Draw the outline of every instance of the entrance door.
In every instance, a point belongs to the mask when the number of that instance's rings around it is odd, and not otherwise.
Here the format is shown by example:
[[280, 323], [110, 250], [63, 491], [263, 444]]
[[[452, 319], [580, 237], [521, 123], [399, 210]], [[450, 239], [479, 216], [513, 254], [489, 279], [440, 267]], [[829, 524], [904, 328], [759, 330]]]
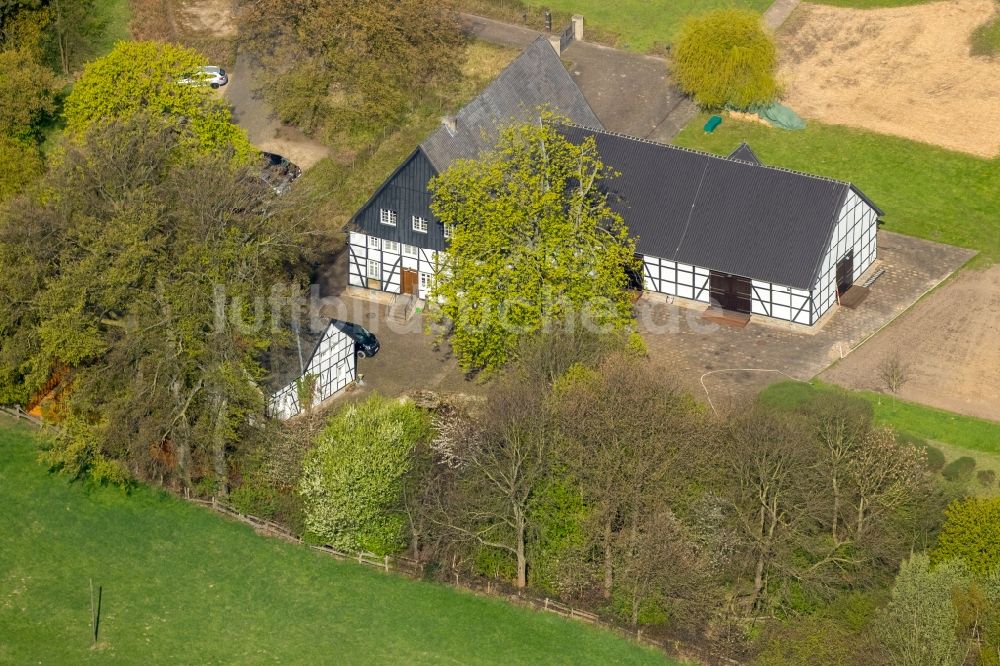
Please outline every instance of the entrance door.
[[710, 275], [710, 293], [712, 304], [724, 309], [744, 313], [752, 313], [752, 292], [751, 283], [749, 279], [712, 271]]
[[853, 285], [854, 259], [853, 248], [837, 263], [836, 270], [836, 276], [838, 292], [842, 294], [846, 292]]
[[418, 273], [414, 270], [402, 268], [401, 271], [401, 289], [402, 293], [416, 295], [418, 294]]

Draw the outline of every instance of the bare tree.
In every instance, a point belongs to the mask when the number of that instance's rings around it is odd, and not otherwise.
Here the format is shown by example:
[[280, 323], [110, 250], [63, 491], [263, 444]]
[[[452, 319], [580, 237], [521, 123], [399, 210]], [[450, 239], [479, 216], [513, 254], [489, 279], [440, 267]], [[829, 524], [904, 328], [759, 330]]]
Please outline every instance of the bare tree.
[[772, 570], [785, 564], [784, 552], [808, 519], [807, 498], [815, 489], [810, 473], [814, 466], [814, 450], [810, 445], [811, 439], [798, 420], [788, 415], [758, 406], [754, 406], [730, 420], [720, 436], [718, 454], [719, 462], [724, 468], [722, 491], [727, 494], [737, 528], [744, 536], [744, 553], [753, 578], [747, 606], [750, 610], [757, 609], [762, 602]]
[[848, 487], [851, 461], [863, 443], [872, 419], [872, 410], [868, 402], [839, 395], [830, 395], [808, 406], [806, 411], [812, 423], [815, 436], [820, 445], [820, 454], [816, 465], [818, 472], [824, 476], [830, 488], [831, 504], [826, 518], [820, 518], [829, 522], [829, 529], [834, 549], [840, 547], [843, 543], [841, 524], [846, 495], [851, 491]]
[[642, 530], [643, 506], [653, 499], [662, 500], [671, 488], [680, 488], [678, 468], [686, 459], [685, 452], [695, 450], [700, 433], [700, 422], [690, 398], [678, 391], [666, 372], [619, 352], [610, 356], [594, 372], [578, 367], [557, 383], [552, 402], [560, 427], [560, 456], [580, 485], [591, 511], [590, 531], [603, 559], [603, 595], [610, 599], [614, 587], [616, 560], [616, 544], [622, 543], [619, 532], [625, 530]]
[[439, 435], [434, 444], [437, 453], [443, 463], [455, 470], [456, 479], [447, 491], [438, 496], [438, 510], [433, 515], [433, 521], [450, 532], [453, 537], [509, 553], [516, 563], [516, 586], [526, 588], [528, 575], [527, 542], [530, 531], [530, 504], [533, 493], [548, 470], [550, 433], [543, 404], [544, 387], [530, 385], [521, 378], [508, 378], [490, 392], [487, 409], [470, 410], [456, 415], [448, 422], [438, 424]]
[[900, 351], [896, 349], [884, 358], [879, 365], [878, 370], [880, 379], [884, 387], [894, 396], [898, 394], [904, 384], [908, 382], [910, 378], [910, 366], [909, 362], [905, 360]]
[[643, 608], [653, 604], [660, 610], [670, 610], [669, 614], [675, 623], [695, 627], [705, 619], [712, 595], [709, 580], [710, 569], [709, 558], [685, 525], [668, 507], [658, 503], [632, 514], [630, 526], [615, 535], [615, 587], [628, 604], [628, 620], [633, 627], [638, 626]]

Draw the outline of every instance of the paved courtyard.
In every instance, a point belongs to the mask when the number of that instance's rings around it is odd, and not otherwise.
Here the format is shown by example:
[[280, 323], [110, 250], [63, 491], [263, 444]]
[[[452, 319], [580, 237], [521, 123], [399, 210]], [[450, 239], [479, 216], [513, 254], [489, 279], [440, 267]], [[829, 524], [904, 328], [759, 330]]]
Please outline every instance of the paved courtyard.
[[879, 235], [879, 258], [868, 274], [881, 268], [886, 270], [874, 283], [866, 300], [853, 310], [837, 306], [813, 329], [756, 317], [743, 329], [722, 326], [699, 318], [704, 305], [690, 307], [668, 304], [655, 295], [642, 297], [636, 306], [639, 326], [649, 348], [651, 360], [676, 373], [685, 386], [703, 397], [708, 396], [717, 409], [723, 409], [748, 397], [767, 384], [787, 378], [809, 380], [909, 308], [918, 298], [947, 277], [974, 255], [973, 251], [882, 231]]

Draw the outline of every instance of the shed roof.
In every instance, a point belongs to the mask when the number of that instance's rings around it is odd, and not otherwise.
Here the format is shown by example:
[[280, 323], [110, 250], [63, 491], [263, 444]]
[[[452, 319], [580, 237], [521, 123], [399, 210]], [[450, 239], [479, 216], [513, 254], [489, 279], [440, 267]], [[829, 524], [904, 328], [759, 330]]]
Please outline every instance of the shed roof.
[[495, 146], [499, 129], [512, 122], [525, 121], [534, 118], [539, 107], [545, 106], [567, 118], [575, 124], [602, 129], [602, 125], [558, 56], [545, 37], [539, 37], [505, 68], [502, 73], [477, 96], [458, 112], [454, 118], [454, 130], [441, 126], [420, 145], [438, 173], [444, 171], [456, 159], [477, 157], [481, 153]]
[[810, 289], [849, 190], [870, 201], [849, 183], [746, 161], [577, 126], [564, 126], [563, 131], [571, 141], [579, 142], [593, 135], [603, 162], [622, 174], [603, 185], [611, 195], [611, 204], [624, 218], [633, 236], [637, 237], [638, 253], [795, 288]]
[[742, 142], [733, 152], [729, 154], [728, 158], [756, 164], [763, 164], [757, 156], [746, 142]]

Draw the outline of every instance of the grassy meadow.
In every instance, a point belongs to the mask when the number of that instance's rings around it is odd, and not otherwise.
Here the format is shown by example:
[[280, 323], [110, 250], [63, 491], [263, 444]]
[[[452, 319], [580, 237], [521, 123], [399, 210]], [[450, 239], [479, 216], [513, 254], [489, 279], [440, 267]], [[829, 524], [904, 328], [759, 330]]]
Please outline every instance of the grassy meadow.
[[528, 25], [540, 29], [541, 13], [546, 8], [553, 12], [553, 28], [557, 30], [563, 27], [573, 14], [584, 15], [586, 40], [608, 43], [620, 48], [641, 52], [664, 52], [666, 46], [674, 42], [684, 17], [717, 9], [734, 7], [747, 8], [762, 13], [771, 5], [772, 0], [619, 0], [615, 3], [604, 0], [459, 0], [459, 4], [464, 10], [494, 17], [501, 20], [521, 22], [524, 15], [529, 14]]
[[852, 182], [885, 211], [884, 229], [981, 251], [978, 263], [1000, 261], [1000, 223], [996, 214], [1000, 207], [1000, 160], [987, 160], [909, 140], [841, 126], [827, 125], [811, 120], [803, 131], [787, 131], [752, 122], [741, 122], [727, 117], [711, 135], [702, 130], [708, 115], [700, 115], [680, 132], [674, 144], [726, 155], [743, 141], [747, 141], [764, 163]]
[[[670, 664], [660, 655], [597, 628], [430, 583], [419, 582], [334, 559], [299, 546], [261, 537], [244, 525], [226, 521], [210, 511], [142, 486], [128, 495], [115, 488], [96, 487], [52, 475], [37, 461], [34, 434], [0, 419], [0, 501], [6, 513], [0, 543], [0, 663], [333, 663], [463, 664], [467, 663]], [[99, 643], [92, 649], [90, 583], [104, 588]]]
[[868, 400], [874, 408], [874, 418], [877, 423], [928, 440], [943, 443], [964, 451], [1000, 455], [1000, 423], [953, 413], [897, 399], [885, 394], [866, 391], [848, 391], [836, 386], [816, 381], [809, 383], [787, 381], [773, 384], [762, 391], [759, 398], [762, 402], [778, 406], [793, 407], [803, 404], [818, 393], [845, 393]]

